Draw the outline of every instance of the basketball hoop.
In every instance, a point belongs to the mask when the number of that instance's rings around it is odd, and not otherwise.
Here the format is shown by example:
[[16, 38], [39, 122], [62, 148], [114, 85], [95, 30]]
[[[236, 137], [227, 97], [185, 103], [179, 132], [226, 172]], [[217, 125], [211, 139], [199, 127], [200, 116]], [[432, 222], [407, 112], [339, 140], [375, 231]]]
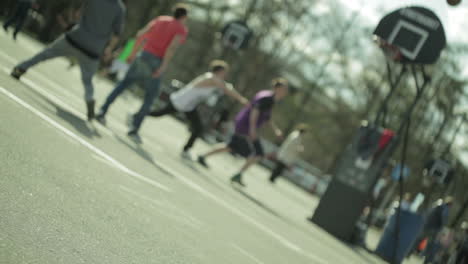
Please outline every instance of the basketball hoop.
[[375, 29], [374, 34], [377, 38], [377, 42], [387, 56], [400, 63], [426, 65], [435, 63], [439, 57], [442, 50], [446, 44], [445, 32], [441, 21], [434, 12], [426, 8], [419, 6], [410, 6], [398, 9], [384, 16]]
[[236, 50], [243, 49], [247, 48], [248, 43], [252, 35], [252, 30], [248, 27], [246, 23], [242, 21], [234, 21], [229, 23], [223, 28], [222, 32], [222, 39], [224, 46]]
[[223, 39], [223, 43], [225, 47], [227, 47], [231, 49], [238, 50], [240, 49], [240, 45], [234, 40], [230, 39], [225, 39], [227, 38]]
[[375, 36], [374, 35], [376, 44], [381, 48], [384, 53], [385, 56], [393, 61], [398, 62], [402, 61], [403, 57], [403, 55], [400, 49], [396, 46], [392, 44], [377, 36]]

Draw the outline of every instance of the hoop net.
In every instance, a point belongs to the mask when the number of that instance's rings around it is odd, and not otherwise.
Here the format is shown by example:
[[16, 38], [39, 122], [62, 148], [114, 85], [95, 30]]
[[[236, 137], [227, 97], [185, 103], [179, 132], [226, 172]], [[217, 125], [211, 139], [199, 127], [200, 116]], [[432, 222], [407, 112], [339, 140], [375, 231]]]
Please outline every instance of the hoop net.
[[239, 50], [239, 46], [238, 45], [237, 46], [235, 42], [228, 39], [224, 39], [223, 42], [224, 46], [231, 49], [235, 50]]
[[381, 48], [384, 53], [385, 56], [393, 61], [398, 62], [402, 60], [403, 59], [403, 55], [398, 47], [394, 45], [389, 43], [383, 39], [376, 37], [375, 41], [380, 48]]

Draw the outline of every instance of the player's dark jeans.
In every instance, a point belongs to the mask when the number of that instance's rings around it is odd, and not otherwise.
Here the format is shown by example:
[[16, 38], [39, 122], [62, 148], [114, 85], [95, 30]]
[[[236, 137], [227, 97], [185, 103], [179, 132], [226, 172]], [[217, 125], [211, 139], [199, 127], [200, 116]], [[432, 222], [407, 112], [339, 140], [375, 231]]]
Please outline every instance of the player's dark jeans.
[[16, 23], [15, 28], [14, 36], [16, 36], [23, 26], [28, 14], [29, 9], [31, 8], [32, 4], [28, 2], [18, 2], [15, 10], [12, 16], [5, 22], [4, 27], [6, 29], [14, 23]]
[[[183, 112], [188, 120], [189, 120], [191, 127], [191, 131], [192, 133], [189, 139], [184, 147], [184, 151], [187, 151], [192, 148], [196, 140], [201, 134], [203, 130], [203, 128], [202, 123], [197, 110], [195, 109], [189, 112]], [[178, 112], [175, 108], [170, 100], [169, 101], [168, 105], [164, 108], [160, 110], [149, 113], [149, 115], [154, 117], [158, 117]]]
[[468, 249], [462, 249], [458, 252], [457, 257], [455, 263], [456, 264], [464, 264], [468, 263]]
[[273, 182], [275, 181], [277, 177], [279, 177], [284, 170], [284, 169], [288, 167], [287, 165], [280, 161], [277, 161], [276, 167], [274, 168], [270, 177], [270, 181]]

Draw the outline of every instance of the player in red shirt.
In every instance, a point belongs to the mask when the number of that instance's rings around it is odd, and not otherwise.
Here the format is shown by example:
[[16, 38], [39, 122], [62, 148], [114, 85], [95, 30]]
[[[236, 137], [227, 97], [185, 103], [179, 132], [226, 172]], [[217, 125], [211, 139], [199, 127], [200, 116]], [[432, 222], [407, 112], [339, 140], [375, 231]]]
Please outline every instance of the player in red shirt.
[[125, 77], [114, 89], [109, 95], [100, 110], [96, 118], [100, 122], [105, 124], [105, 116], [109, 107], [118, 96], [127, 88], [137, 81], [141, 81], [145, 90], [145, 94], [144, 101], [139, 111], [133, 115], [130, 130], [127, 134], [138, 141], [141, 141], [138, 132], [145, 116], [150, 112], [152, 104], [159, 93], [159, 88], [162, 75], [166, 70], [178, 47], [185, 42], [188, 32], [188, 28], [184, 25], [187, 19], [188, 11], [186, 5], [176, 5], [173, 16], [160, 16], [154, 19], [137, 34], [137, 41], [129, 58], [129, 61], [133, 61]]

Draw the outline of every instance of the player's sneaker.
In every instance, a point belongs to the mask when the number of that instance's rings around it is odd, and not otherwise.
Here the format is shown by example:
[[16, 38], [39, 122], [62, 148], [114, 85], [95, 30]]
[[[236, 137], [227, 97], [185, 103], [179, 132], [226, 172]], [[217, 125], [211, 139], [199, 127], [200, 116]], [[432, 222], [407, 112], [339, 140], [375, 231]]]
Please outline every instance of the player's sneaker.
[[91, 101], [86, 102], [87, 108], [87, 113], [88, 121], [90, 121], [95, 118], [95, 110], [94, 112], [95, 104], [95, 100], [91, 100]]
[[203, 167], [208, 168], [209, 168], [208, 164], [206, 162], [205, 157], [201, 156], [198, 156], [197, 161], [197, 162], [203, 166]]
[[127, 134], [129, 137], [130, 138], [137, 143], [140, 144], [142, 143], [142, 140], [140, 136], [137, 131], [129, 131]]
[[95, 118], [98, 122], [104, 126], [106, 126], [106, 121], [105, 114], [101, 112], [99, 112], [96, 116]]
[[20, 79], [22, 75], [26, 72], [25, 70], [18, 67], [15, 67], [10, 74], [12, 77], [18, 80]]
[[231, 183], [236, 183], [242, 186], [243, 187], [247, 186], [243, 183], [242, 179], [242, 175], [239, 173], [235, 175], [230, 179]]

